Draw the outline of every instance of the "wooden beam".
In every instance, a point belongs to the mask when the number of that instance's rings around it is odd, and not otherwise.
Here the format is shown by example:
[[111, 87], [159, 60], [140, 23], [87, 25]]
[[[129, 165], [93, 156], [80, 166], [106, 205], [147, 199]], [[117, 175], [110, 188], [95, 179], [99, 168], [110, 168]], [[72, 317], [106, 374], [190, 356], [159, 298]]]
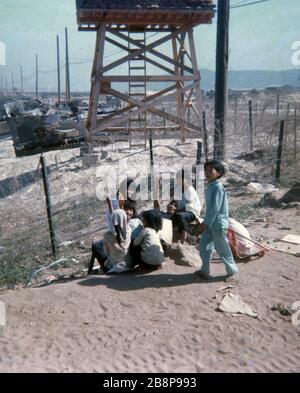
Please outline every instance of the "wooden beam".
[[[190, 29], [190, 27], [185, 26], [185, 27], [175, 32], [173, 32], [165, 37], [146, 46], [146, 47], [141, 43], [139, 43], [123, 34], [117, 31], [116, 31], [109, 29], [110, 32], [119, 38], [125, 40], [126, 42], [130, 42], [140, 48], [140, 50], [144, 49], [144, 51], [146, 51], [163, 60], [173, 65], [173, 66], [177, 66], [179, 67], [181, 66], [179, 62], [162, 53], [161, 52], [154, 49], [155, 47], [160, 45], [169, 40], [176, 38], [177, 34], [179, 34], [184, 33]], [[183, 67], [186, 72], [193, 73], [193, 70], [189, 67], [185, 66]]]
[[[182, 82], [186, 81], [186, 82], [195, 80], [194, 76], [184, 76], [176, 75], [172, 76], [166, 75], [154, 75], [150, 76], [138, 75], [133, 76], [121, 75], [120, 76], [116, 75], [108, 75], [110, 76], [105, 76], [97, 77], [97, 80], [103, 82], [113, 82], [111, 83], [120, 82], [125, 82], [123, 83], [130, 82], [173, 82], [177, 81], [178, 82]], [[91, 79], [94, 81], [95, 79], [96, 78]]]
[[[155, 108], [151, 105], [158, 105], [163, 101], [165, 97], [161, 97], [150, 104], [145, 103], [141, 101], [136, 100], [122, 93], [110, 88], [106, 88], [106, 92], [132, 104], [138, 106], [137, 110], [132, 111], [126, 115], [113, 119], [108, 122], [102, 121], [98, 121], [98, 126], [90, 132], [94, 133], [105, 130], [108, 127], [124, 123], [133, 117], [134, 117], [140, 113], [147, 111], [154, 113], [161, 117], [164, 117], [170, 121], [174, 123], [179, 124], [182, 119], [169, 113], [165, 111]], [[201, 131], [201, 129], [193, 124], [186, 121], [184, 121], [184, 125], [190, 128]], [[182, 93], [190, 89], [195, 87], [196, 81], [194, 83], [179, 90]], [[170, 94], [170, 96], [177, 94], [178, 90], [174, 93]]]
[[[122, 58], [110, 64], [104, 68], [104, 73], [109, 71], [114, 68], [126, 62], [127, 62], [135, 57], [140, 55], [149, 50], [166, 42], [170, 39], [171, 39], [174, 34], [175, 33], [172, 33], [156, 41], [151, 44], [146, 46], [142, 45], [142, 49], [137, 50], [137, 51]], [[127, 41], [126, 36], [124, 36], [126, 41]]]
[[190, 103], [192, 96], [194, 92], [194, 89], [191, 89], [188, 96], [186, 98], [184, 107], [184, 111], [185, 113]]
[[[200, 128], [201, 130], [202, 128], [202, 120], [201, 115], [203, 106], [202, 101], [200, 82], [200, 74], [198, 66], [196, 53], [195, 46], [193, 29], [189, 29], [188, 33], [190, 50], [192, 61], [194, 76], [197, 81], [195, 88], [196, 102], [196, 107], [193, 107], [193, 108], [196, 114], [198, 113]], [[193, 106], [193, 102], [192, 105]]]
[[[182, 94], [180, 91], [182, 87], [182, 86], [178, 78], [176, 83], [176, 84], [177, 88], [177, 108], [179, 116], [179, 124], [182, 131], [182, 140], [184, 143], [185, 139], [185, 138], [183, 126], [184, 120], [183, 104], [182, 99]], [[180, 53], [177, 52], [177, 44], [176, 37], [173, 37], [172, 40], [173, 55], [174, 59], [178, 60], [180, 57]], [[179, 68], [176, 64], [175, 67], [175, 72], [176, 78], [180, 77], [180, 72]]]
[[[106, 27], [104, 24], [99, 27], [97, 34], [96, 45], [94, 59], [92, 74], [96, 74], [101, 75], [103, 71], [103, 57], [104, 53], [105, 37]], [[94, 81], [92, 83], [90, 96], [89, 113], [88, 111], [87, 126], [88, 130], [92, 129], [96, 126], [98, 106], [100, 93], [100, 81]]]
[[[171, 74], [173, 74], [173, 72], [172, 70], [157, 62], [144, 55], [141, 55], [139, 56], [141, 60], [145, 60], [149, 63], [156, 66], [156, 67], [160, 68], [165, 71]], [[124, 45], [120, 44], [119, 42], [112, 39], [108, 37], [106, 37], [106, 41], [116, 46], [125, 51], [130, 52], [130, 49]]]
[[[104, 118], [106, 119], [98, 119], [98, 123], [102, 121], [107, 121], [115, 117], [117, 117], [127, 112], [136, 107], [138, 106], [134, 104], [129, 104], [128, 106], [109, 115]], [[175, 83], [174, 85], [168, 87], [150, 96], [146, 97], [146, 99], [144, 100], [141, 101], [143, 102], [148, 102], [155, 99], [172, 91], [176, 88], [176, 87]]]

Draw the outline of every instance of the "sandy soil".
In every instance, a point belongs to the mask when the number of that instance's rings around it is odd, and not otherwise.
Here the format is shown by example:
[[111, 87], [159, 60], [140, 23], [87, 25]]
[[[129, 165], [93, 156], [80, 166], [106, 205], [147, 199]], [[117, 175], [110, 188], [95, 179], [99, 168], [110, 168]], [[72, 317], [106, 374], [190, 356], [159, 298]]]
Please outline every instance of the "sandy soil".
[[[168, 259], [163, 270], [145, 275], [132, 273], [116, 276], [93, 276], [39, 288], [5, 292], [1, 294], [1, 301], [7, 305], [7, 325], [1, 329], [0, 372], [224, 372], [300, 372], [300, 326], [293, 326], [290, 316], [283, 316], [277, 311], [272, 311], [271, 307], [279, 303], [289, 306], [300, 299], [300, 259], [283, 253], [271, 252], [263, 258], [239, 265], [239, 280], [232, 292], [240, 295], [245, 302], [258, 312], [258, 318], [225, 314], [216, 310], [219, 301], [222, 296], [216, 291], [224, 285], [224, 267], [216, 261], [211, 267], [215, 278], [211, 283], [202, 282], [193, 275], [195, 268], [180, 266]], [[275, 210], [267, 209], [268, 220], [275, 229], [268, 234], [284, 233], [276, 228], [278, 217]], [[296, 209], [290, 209], [285, 216], [293, 231], [297, 233]], [[261, 223], [251, 225], [251, 233], [261, 233]]]
[[[212, 273], [215, 279], [210, 282], [202, 282], [193, 274], [198, 267], [179, 266], [178, 261], [167, 259], [163, 270], [148, 274], [131, 273], [115, 276], [96, 275], [91, 277], [83, 275], [75, 279], [37, 288], [0, 291], [0, 301], [5, 303], [7, 311], [7, 325], [0, 328], [0, 372], [300, 372], [300, 326], [292, 325], [291, 318], [270, 309], [280, 303], [289, 308], [296, 301], [300, 301], [300, 258], [290, 255], [272, 251], [262, 258], [245, 263], [239, 263], [239, 280], [230, 291], [238, 295], [258, 313], [258, 318], [235, 316], [217, 311], [217, 306], [224, 293], [216, 291], [224, 286], [224, 267], [216, 260], [212, 265]], [[240, 186], [229, 186], [230, 205], [233, 211], [246, 209], [250, 232], [254, 239], [267, 242], [290, 233], [300, 235], [300, 213], [298, 208], [285, 209], [253, 208], [262, 195], [251, 197], [240, 192]], [[90, 186], [91, 196], [95, 193], [95, 170], [79, 171], [75, 162], [65, 167], [65, 172], [55, 172], [51, 181], [54, 204], [61, 201], [67, 204], [74, 198], [80, 197], [83, 188], [93, 179]], [[11, 140], [1, 143], [1, 179], [36, 169], [37, 157], [15, 160], [12, 156]], [[30, 185], [22, 191], [13, 194], [1, 201], [3, 212], [10, 209], [23, 198], [28, 211], [44, 214], [44, 202], [41, 196], [40, 185]], [[258, 164], [239, 162], [233, 165], [238, 174], [248, 181], [263, 175]], [[101, 237], [99, 218], [94, 217], [85, 229], [95, 228], [93, 232], [81, 236], [88, 246], [94, 236]], [[156, 153], [168, 166], [172, 165], [175, 152], [166, 147], [158, 147]], [[183, 161], [190, 162], [195, 153], [187, 144], [183, 149]], [[72, 230], [61, 235], [60, 240], [73, 240], [79, 233]], [[200, 266], [200, 257], [195, 252], [189, 254], [192, 264]], [[129, 152], [116, 150], [112, 156], [112, 161], [120, 155], [126, 157]], [[78, 152], [65, 152], [64, 160], [72, 159]], [[144, 161], [148, 163], [148, 152], [144, 152]], [[49, 156], [48, 162], [54, 166], [54, 160]], [[136, 164], [140, 160], [133, 154]], [[254, 221], [263, 218], [263, 222]], [[173, 150], [178, 148], [174, 143]]]

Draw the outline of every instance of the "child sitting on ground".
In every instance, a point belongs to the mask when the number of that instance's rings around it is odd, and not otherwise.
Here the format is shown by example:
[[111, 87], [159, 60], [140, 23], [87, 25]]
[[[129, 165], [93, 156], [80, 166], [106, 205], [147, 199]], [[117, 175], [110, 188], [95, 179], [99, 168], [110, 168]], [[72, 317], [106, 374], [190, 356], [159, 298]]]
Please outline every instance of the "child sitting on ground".
[[130, 251], [132, 259], [132, 267], [139, 266], [147, 270], [155, 270], [161, 267], [164, 259], [164, 254], [163, 250], [158, 233], [162, 228], [162, 220], [158, 211], [152, 210], [148, 210], [143, 213], [143, 222], [144, 228], [139, 235], [134, 241]]
[[118, 208], [110, 212], [110, 225], [102, 240], [93, 243], [92, 248], [92, 255], [88, 271], [88, 274], [93, 274], [93, 271], [95, 259], [97, 259], [103, 272], [107, 272], [116, 265], [121, 262], [123, 262], [127, 255], [131, 240], [131, 229], [128, 224], [134, 213], [133, 209], [125, 203], [124, 210]]
[[184, 170], [180, 170], [176, 176], [177, 180], [180, 185], [180, 176], [182, 179], [182, 200], [176, 202], [176, 209], [172, 218], [174, 228], [176, 227], [179, 234], [179, 238], [178, 240], [182, 243], [184, 243], [187, 237], [188, 224], [196, 220], [199, 222], [201, 222], [200, 214], [202, 209], [201, 203], [197, 192], [191, 183], [191, 174]]

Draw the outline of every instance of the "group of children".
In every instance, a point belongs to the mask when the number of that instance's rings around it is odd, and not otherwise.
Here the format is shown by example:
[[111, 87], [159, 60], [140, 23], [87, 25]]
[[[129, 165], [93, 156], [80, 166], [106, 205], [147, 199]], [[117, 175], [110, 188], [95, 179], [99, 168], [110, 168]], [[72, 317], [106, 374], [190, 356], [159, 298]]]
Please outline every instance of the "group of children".
[[167, 214], [160, 211], [158, 201], [155, 205], [155, 209], [146, 211], [139, 218], [135, 218], [135, 209], [128, 201], [114, 209], [109, 205], [110, 229], [105, 234], [103, 240], [92, 244], [92, 257], [88, 272], [92, 275], [95, 258], [97, 259], [103, 272], [109, 272], [116, 264], [124, 264], [128, 270], [138, 266], [143, 269], [149, 271], [159, 269], [164, 261], [164, 252], [159, 234], [162, 228], [163, 218], [171, 219], [180, 235], [179, 241], [184, 242], [186, 236], [188, 223], [199, 220], [200, 224], [200, 232], [199, 251], [202, 262], [202, 267], [197, 273], [201, 278], [206, 280], [210, 278], [210, 264], [213, 251], [216, 250], [225, 266], [228, 278], [233, 276], [238, 272], [227, 238], [227, 234], [229, 223], [229, 214], [227, 194], [219, 179], [225, 174], [225, 169], [222, 163], [216, 160], [207, 161], [204, 167], [205, 176], [208, 182], [208, 186], [205, 195], [206, 210], [203, 222], [200, 218], [201, 204], [195, 189], [185, 178], [183, 182], [184, 190], [182, 201], [173, 200], [168, 204]]

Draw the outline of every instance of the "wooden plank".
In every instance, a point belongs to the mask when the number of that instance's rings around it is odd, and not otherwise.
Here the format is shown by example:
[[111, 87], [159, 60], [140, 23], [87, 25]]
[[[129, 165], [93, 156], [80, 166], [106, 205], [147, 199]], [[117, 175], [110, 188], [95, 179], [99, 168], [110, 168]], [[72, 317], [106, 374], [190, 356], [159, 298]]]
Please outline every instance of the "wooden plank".
[[179, 22], [192, 24], [211, 23], [215, 14], [215, 10], [196, 10], [192, 12], [191, 11], [177, 10], [172, 11], [160, 10], [128, 10], [124, 13], [116, 12], [116, 10], [106, 10], [105, 14], [99, 15], [95, 15], [91, 12], [86, 11], [77, 12], [78, 23], [110, 23], [129, 24], [133, 25], [137, 23], [150, 24], [166, 24], [175, 25], [181, 23]]

